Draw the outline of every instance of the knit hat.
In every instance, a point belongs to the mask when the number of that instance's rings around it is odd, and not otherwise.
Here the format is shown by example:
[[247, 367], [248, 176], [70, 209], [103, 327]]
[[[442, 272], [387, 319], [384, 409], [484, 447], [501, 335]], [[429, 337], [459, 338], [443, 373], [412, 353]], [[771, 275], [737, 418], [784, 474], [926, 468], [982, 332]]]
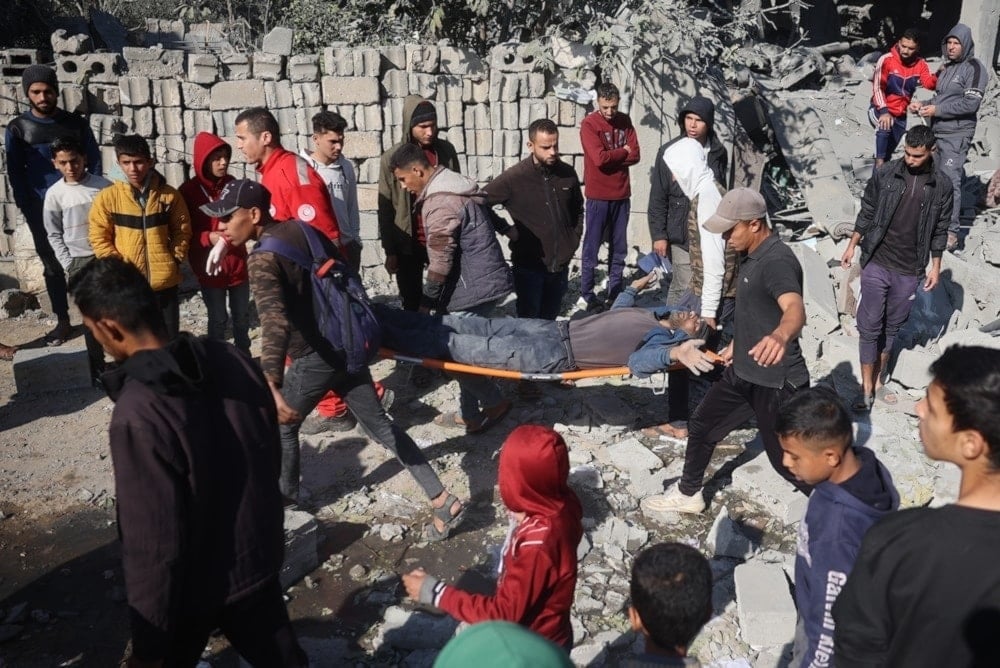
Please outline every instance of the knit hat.
[[481, 668], [568, 668], [573, 665], [566, 651], [531, 631], [516, 624], [499, 621], [489, 621], [473, 625], [450, 640], [435, 661], [434, 668], [465, 668], [469, 666]]
[[56, 72], [52, 68], [45, 65], [32, 65], [25, 69], [22, 75], [22, 84], [25, 96], [27, 95], [31, 85], [37, 83], [45, 83], [53, 87], [56, 92], [58, 92], [58, 84]]
[[437, 114], [436, 109], [432, 103], [428, 101], [423, 101], [416, 106], [411, 117], [410, 125], [411, 129], [415, 126], [422, 123], [430, 121], [437, 123]]

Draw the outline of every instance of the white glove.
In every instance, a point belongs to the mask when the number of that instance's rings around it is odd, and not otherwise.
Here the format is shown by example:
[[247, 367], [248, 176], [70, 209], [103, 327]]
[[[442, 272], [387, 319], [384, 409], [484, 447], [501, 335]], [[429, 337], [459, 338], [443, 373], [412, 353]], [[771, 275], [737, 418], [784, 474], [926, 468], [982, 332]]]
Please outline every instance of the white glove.
[[206, 274], [210, 276], [217, 276], [221, 271], [221, 264], [228, 251], [229, 245], [225, 238], [220, 237], [210, 252], [207, 259], [205, 269]]
[[700, 375], [700, 373], [710, 371], [714, 366], [712, 359], [699, 348], [705, 344], [704, 340], [697, 339], [695, 340], [687, 340], [672, 349], [671, 354], [672, 359], [679, 362], [689, 369], [695, 375]]

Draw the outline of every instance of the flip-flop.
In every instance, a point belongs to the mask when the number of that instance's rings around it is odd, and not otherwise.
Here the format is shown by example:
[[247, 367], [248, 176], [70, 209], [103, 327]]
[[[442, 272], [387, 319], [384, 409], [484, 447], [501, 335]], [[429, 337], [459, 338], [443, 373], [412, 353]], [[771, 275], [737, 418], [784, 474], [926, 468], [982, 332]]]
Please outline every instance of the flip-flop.
[[687, 428], [681, 427], [676, 427], [666, 422], [665, 424], [657, 425], [645, 428], [641, 430], [642, 435], [651, 438], [658, 438], [662, 436], [670, 438], [682, 440], [688, 438], [688, 432]]
[[852, 410], [856, 412], [870, 412], [875, 400], [875, 395], [868, 395], [860, 394], [854, 401], [851, 406]]
[[[441, 507], [433, 508], [433, 516], [444, 523], [443, 529], [439, 531], [433, 522], [424, 526], [423, 533], [423, 538], [430, 542], [439, 542], [448, 538], [452, 530], [460, 523], [464, 516], [466, 508], [455, 495], [449, 493]], [[451, 514], [451, 509], [456, 503], [460, 503], [460, 510], [455, 514]]]
[[898, 402], [898, 396], [894, 391], [890, 390], [885, 386], [884, 386], [876, 390], [875, 397], [883, 403], [890, 406], [895, 406]]

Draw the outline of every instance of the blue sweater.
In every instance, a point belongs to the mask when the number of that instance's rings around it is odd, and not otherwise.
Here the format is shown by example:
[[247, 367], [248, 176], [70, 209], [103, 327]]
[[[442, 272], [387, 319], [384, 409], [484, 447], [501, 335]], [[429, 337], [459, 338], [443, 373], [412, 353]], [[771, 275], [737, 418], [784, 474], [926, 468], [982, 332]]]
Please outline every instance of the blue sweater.
[[[671, 348], [688, 339], [688, 335], [680, 330], [672, 330], [658, 325], [650, 329], [643, 338], [637, 350], [629, 356], [627, 364], [632, 374], [639, 378], [644, 378], [656, 373], [665, 371], [672, 363], [669, 356]], [[619, 294], [612, 306], [612, 310], [620, 308], [633, 308], [638, 292], [630, 286]], [[673, 309], [667, 306], [648, 309], [659, 319], [665, 318]]]
[[795, 568], [795, 597], [799, 617], [804, 626], [809, 645], [799, 665], [805, 667], [833, 665], [834, 625], [831, 609], [854, 565], [864, 533], [880, 518], [898, 508], [899, 498], [889, 473], [868, 448], [856, 447], [854, 453], [861, 463], [861, 469], [841, 485], [823, 481], [814, 488], [809, 500], [805, 517], [799, 527]]

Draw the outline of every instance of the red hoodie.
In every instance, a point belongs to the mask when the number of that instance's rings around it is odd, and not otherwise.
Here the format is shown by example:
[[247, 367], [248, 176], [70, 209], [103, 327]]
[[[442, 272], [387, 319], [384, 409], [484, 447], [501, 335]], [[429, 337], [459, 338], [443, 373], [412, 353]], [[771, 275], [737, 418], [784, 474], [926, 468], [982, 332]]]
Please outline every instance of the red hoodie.
[[191, 267], [201, 286], [205, 288], [223, 288], [241, 285], [248, 280], [246, 261], [247, 251], [245, 246], [230, 246], [218, 275], [208, 276], [205, 272], [206, 259], [214, 244], [210, 240], [210, 233], [218, 230], [218, 218], [210, 217], [201, 212], [200, 206], [218, 198], [225, 184], [235, 179], [230, 175], [226, 175], [217, 181], [212, 178], [208, 159], [211, 153], [222, 146], [231, 149], [222, 138], [207, 132], [199, 132], [194, 141], [194, 159], [195, 175], [179, 188], [190, 212], [192, 227], [192, 237], [188, 256]]
[[[640, 162], [640, 149], [635, 129], [628, 115], [618, 111], [609, 122], [598, 110], [587, 115], [581, 125], [580, 136], [584, 154], [584, 191], [587, 199], [614, 201], [629, 199], [630, 193], [629, 167]], [[630, 147], [630, 151], [625, 150], [626, 145]]]
[[472, 623], [488, 620], [502, 620], [518, 623], [562, 646], [569, 646], [573, 639], [570, 617], [577, 577], [577, 548], [582, 536], [582, 508], [577, 497], [567, 484], [569, 464], [567, 447], [561, 436], [549, 428], [535, 425], [523, 425], [514, 430], [504, 443], [500, 455], [498, 479], [502, 500], [511, 512], [526, 513], [526, 518], [513, 528], [504, 547], [496, 591], [493, 597], [469, 593], [452, 586], [445, 586], [435, 604], [459, 620]]

